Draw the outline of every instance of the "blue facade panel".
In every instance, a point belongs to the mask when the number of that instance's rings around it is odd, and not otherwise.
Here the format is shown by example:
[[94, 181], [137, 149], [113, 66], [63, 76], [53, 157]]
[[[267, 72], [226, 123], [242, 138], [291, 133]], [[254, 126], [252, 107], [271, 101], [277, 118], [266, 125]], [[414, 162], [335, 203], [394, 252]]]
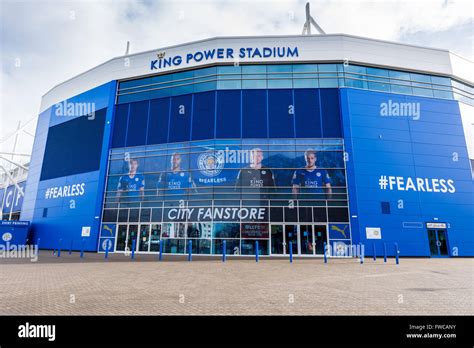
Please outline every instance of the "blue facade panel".
[[[31, 222], [31, 237], [33, 243], [40, 242], [40, 248], [52, 249], [58, 247], [60, 239], [63, 246], [73, 244], [73, 249], [78, 250], [83, 246], [85, 251], [96, 251], [97, 247], [104, 185], [106, 175], [108, 151], [111, 145], [111, 129], [113, 125], [115, 109], [113, 105], [115, 97], [116, 83], [112, 82], [96, 88], [85, 93], [87, 101], [93, 103], [98, 110], [99, 118], [86, 120], [91, 124], [101, 122], [96, 131], [101, 134], [99, 145], [93, 148], [94, 153], [89, 153], [90, 157], [99, 158], [93, 171], [86, 171], [78, 170], [75, 174], [63, 176], [52, 175], [48, 178], [41, 179], [41, 174], [44, 170], [43, 157], [47, 148], [47, 140], [51, 127], [58, 126], [69, 127], [68, 122], [83, 121], [77, 117], [64, 121], [64, 116], [59, 123], [56, 114], [50, 111], [55, 107], [49, 109], [40, 115], [32, 157], [21, 218]], [[57, 144], [55, 151], [59, 157], [68, 152], [68, 147]], [[84, 94], [68, 99], [68, 103], [83, 102]], [[88, 136], [98, 138], [97, 134], [82, 132], [81, 136], [83, 141], [87, 141]], [[90, 228], [90, 235], [83, 235], [83, 227]], [[57, 167], [61, 168], [61, 163], [57, 162]], [[48, 152], [48, 157], [54, 152]], [[62, 172], [56, 169], [56, 174]], [[55, 172], [51, 166], [51, 173]], [[49, 162], [54, 163], [54, 158]], [[82, 162], [80, 157], [77, 162]], [[103, 115], [99, 113], [102, 109]]]
[[296, 114], [295, 119], [295, 129], [296, 137], [301, 138], [322, 138], [322, 125], [319, 92], [317, 89], [295, 89], [294, 94], [295, 110]]
[[241, 99], [242, 91], [238, 90], [233, 91], [217, 91], [216, 100], [216, 127], [215, 132], [216, 138], [241, 138], [241, 130], [242, 126], [241, 121], [241, 116], [242, 108]]
[[268, 90], [268, 104], [269, 138], [294, 138], [295, 136], [294, 128], [295, 124], [295, 115], [293, 94], [293, 90]]
[[188, 95], [177, 96], [173, 98], [172, 97], [171, 106], [168, 141], [171, 142], [178, 142], [189, 141], [191, 136], [191, 123], [193, 111], [193, 96], [188, 94]]
[[[149, 117], [147, 135], [147, 144], [167, 143], [168, 137], [168, 129], [170, 110], [170, 98], [164, 98], [160, 99], [154, 99], [150, 101], [149, 112]], [[112, 147], [122, 147], [120, 146], [116, 146], [112, 143]], [[114, 129], [114, 135], [118, 130]]]
[[215, 120], [216, 98], [216, 91], [209, 92], [197, 93], [194, 95], [193, 108], [192, 131], [192, 140], [199, 140], [212, 139], [214, 136]]
[[130, 103], [130, 110], [128, 116], [128, 128], [126, 142], [126, 147], [137, 146], [146, 144], [147, 131], [149, 111], [149, 101], [144, 101], [140, 102]]
[[[394, 254], [394, 243], [398, 243], [401, 255], [420, 256], [430, 256], [427, 223], [445, 223], [447, 228], [449, 256], [474, 256], [474, 216], [473, 183], [458, 103], [454, 101], [445, 101], [428, 98], [395, 95], [386, 93], [341, 89], [341, 105], [345, 143], [349, 158], [346, 164], [349, 184], [349, 196], [351, 215], [357, 218], [351, 218], [353, 231], [367, 247], [366, 254], [372, 255], [372, 243], [376, 244], [377, 252], [381, 255], [384, 241], [389, 247], [389, 254]], [[385, 116], [381, 111], [383, 103], [413, 103], [419, 106], [419, 115], [395, 116]], [[380, 227], [382, 235], [382, 240], [367, 240], [366, 227]], [[390, 206], [390, 214], [384, 214], [380, 206], [384, 202]]]
[[243, 90], [242, 95], [242, 138], [268, 138], [268, 121], [267, 114], [268, 110], [267, 97], [267, 90]]

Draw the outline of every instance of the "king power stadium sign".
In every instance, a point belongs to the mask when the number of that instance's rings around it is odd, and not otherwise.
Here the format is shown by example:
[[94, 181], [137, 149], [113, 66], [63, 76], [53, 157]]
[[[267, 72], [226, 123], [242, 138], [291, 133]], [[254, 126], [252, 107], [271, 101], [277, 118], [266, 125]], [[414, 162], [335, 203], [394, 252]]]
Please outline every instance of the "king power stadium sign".
[[237, 62], [240, 60], [246, 60], [272, 58], [298, 58], [299, 54], [298, 47], [293, 47], [278, 46], [274, 47], [242, 47], [236, 50], [233, 48], [216, 48], [191, 52], [184, 55], [177, 55], [166, 57], [166, 52], [160, 52], [156, 55], [158, 59], [151, 60], [150, 67], [151, 70], [157, 70], [169, 67], [175, 67], [180, 66], [183, 62], [186, 64], [200, 63], [210, 61], [228, 60], [231, 59]]

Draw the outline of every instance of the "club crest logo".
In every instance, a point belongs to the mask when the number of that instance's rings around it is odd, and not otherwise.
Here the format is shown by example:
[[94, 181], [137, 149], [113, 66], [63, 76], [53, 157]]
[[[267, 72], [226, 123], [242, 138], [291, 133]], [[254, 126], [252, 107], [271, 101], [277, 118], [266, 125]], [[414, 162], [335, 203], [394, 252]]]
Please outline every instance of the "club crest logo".
[[198, 160], [198, 167], [201, 173], [206, 176], [211, 177], [216, 176], [220, 174], [224, 166], [224, 156], [219, 152], [210, 151], [199, 155]]
[[13, 236], [12, 235], [11, 233], [7, 232], [3, 234], [2, 237], [3, 241], [7, 242], [11, 240]]
[[110, 251], [111, 251], [113, 244], [112, 246], [112, 241], [109, 239], [104, 239], [102, 243], [102, 247], [104, 251], [108, 249]]

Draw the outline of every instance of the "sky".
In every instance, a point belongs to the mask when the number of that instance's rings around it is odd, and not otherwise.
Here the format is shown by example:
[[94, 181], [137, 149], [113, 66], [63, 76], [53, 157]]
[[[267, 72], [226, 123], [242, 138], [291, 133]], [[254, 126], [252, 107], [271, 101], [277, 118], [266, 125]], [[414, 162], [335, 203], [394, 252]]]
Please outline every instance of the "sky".
[[[42, 95], [59, 83], [112, 58], [125, 54], [126, 41], [130, 41], [132, 53], [218, 36], [267, 35], [288, 35], [301, 34], [304, 21], [306, 0], [199, 1], [121, 0], [44, 1], [40, 0], [26, 1], [0, 0], [0, 56], [1, 64], [0, 87], [0, 151], [12, 151], [14, 137], [7, 137], [19, 124], [26, 125], [18, 140], [17, 152], [30, 153], [33, 141], [34, 132]], [[310, 12], [326, 33], [343, 33], [379, 39], [447, 49], [473, 61], [473, 2], [460, 0], [363, 1], [351, 0], [312, 0]]]

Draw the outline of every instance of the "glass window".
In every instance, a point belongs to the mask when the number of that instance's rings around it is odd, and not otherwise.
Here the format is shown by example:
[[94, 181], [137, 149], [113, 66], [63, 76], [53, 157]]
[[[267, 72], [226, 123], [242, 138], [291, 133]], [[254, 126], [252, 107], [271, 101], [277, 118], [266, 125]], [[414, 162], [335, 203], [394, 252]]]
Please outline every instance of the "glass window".
[[406, 72], [391, 70], [389, 70], [389, 77], [392, 79], [403, 80], [410, 81], [410, 73]]
[[239, 238], [240, 236], [240, 224], [236, 223], [214, 223], [213, 226], [212, 236], [215, 238]]
[[240, 89], [242, 88], [242, 82], [240, 78], [240, 76], [238, 79], [229, 77], [228, 79], [222, 79], [217, 81], [217, 89], [223, 90]]
[[413, 94], [413, 95], [424, 96], [433, 97], [433, 90], [429, 88], [413, 87], [412, 86]]
[[[230, 66], [218, 66], [217, 69], [217, 74], [222, 75], [232, 74], [233, 75], [240, 75], [242, 70], [240, 65], [234, 65]], [[219, 79], [221, 77], [220, 75]]]
[[212, 244], [213, 254], [220, 255], [223, 253], [223, 248], [224, 242], [225, 240], [226, 250], [226, 254], [229, 255], [240, 255], [240, 240], [238, 239], [214, 239], [213, 241], [212, 239]]
[[269, 224], [267, 223], [242, 223], [241, 226], [241, 238], [259, 239], [264, 238], [269, 238]]
[[163, 248], [162, 246], [163, 253], [180, 254], [184, 253], [186, 249], [186, 243], [185, 239], [164, 239], [161, 241], [163, 244]]
[[337, 64], [318, 64], [318, 70], [320, 74], [320, 77], [322, 73], [325, 76], [332, 76], [336, 77], [337, 75], [338, 68]]
[[436, 85], [451, 86], [451, 79], [447, 77], [433, 76], [431, 76], [431, 80], [432, 84]]
[[268, 88], [292, 88], [292, 65], [267, 65]]
[[431, 78], [429, 75], [413, 73], [410, 73], [410, 78], [412, 81], [423, 82], [421, 83], [431, 84]]
[[449, 99], [453, 99], [453, 93], [450, 91], [444, 91], [436, 90], [437, 89], [433, 90], [434, 97], [438, 98]]
[[361, 66], [351, 65], [346, 65], [345, 67], [344, 65], [345, 77], [345, 85], [343, 86], [358, 88], [367, 89], [366, 74], [366, 68]]
[[242, 68], [242, 89], [263, 89], [267, 88], [267, 84], [266, 65], [243, 65]]
[[318, 88], [319, 84], [317, 70], [318, 72], [318, 66], [315, 64], [294, 64], [293, 67], [293, 88]]
[[217, 67], [211, 67], [207, 68], [195, 70], [194, 71], [194, 78], [199, 78], [199, 77], [207, 79], [211, 77], [211, 78], [215, 78], [215, 76], [217, 73]]
[[347, 64], [349, 65], [343, 65], [344, 71], [345, 72], [347, 72], [357, 74], [367, 74], [367, 68], [362, 66]]
[[151, 83], [154, 85], [163, 86], [168, 86], [172, 85], [173, 75], [171, 74], [168, 74], [164, 75], [160, 75], [152, 77]]
[[[210, 254], [211, 252], [211, 240], [207, 239], [192, 239], [192, 253], [195, 254]], [[188, 242], [189, 244], [189, 239]]]
[[319, 80], [319, 87], [322, 88], [337, 88], [338, 86], [338, 79], [334, 79], [324, 78]]
[[126, 89], [144, 85], [152, 84], [153, 78], [149, 77], [150, 78], [138, 79], [120, 82], [119, 87], [119, 89]]
[[103, 215], [103, 222], [115, 222], [117, 221], [118, 211], [117, 209], [105, 209]]

